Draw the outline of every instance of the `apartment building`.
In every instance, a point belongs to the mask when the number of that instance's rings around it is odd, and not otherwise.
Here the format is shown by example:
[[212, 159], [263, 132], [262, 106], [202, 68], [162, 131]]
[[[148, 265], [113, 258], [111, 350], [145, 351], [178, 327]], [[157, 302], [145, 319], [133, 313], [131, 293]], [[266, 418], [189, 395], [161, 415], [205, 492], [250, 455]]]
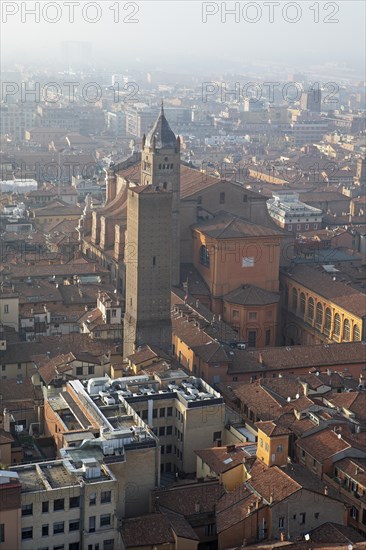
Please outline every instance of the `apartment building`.
[[18, 476], [20, 484], [20, 546], [21, 550], [49, 549], [58, 550], [112, 550], [117, 547], [118, 538], [117, 531], [118, 524], [115, 513], [118, 487], [116, 478], [105, 464], [101, 465], [94, 458], [77, 461], [60, 460], [15, 467], [14, 471]]
[[267, 201], [268, 211], [275, 223], [287, 231], [297, 235], [299, 232], [316, 230], [321, 228], [322, 224], [322, 210], [306, 204], [299, 199], [299, 193], [291, 192], [279, 192], [273, 193], [273, 197]]

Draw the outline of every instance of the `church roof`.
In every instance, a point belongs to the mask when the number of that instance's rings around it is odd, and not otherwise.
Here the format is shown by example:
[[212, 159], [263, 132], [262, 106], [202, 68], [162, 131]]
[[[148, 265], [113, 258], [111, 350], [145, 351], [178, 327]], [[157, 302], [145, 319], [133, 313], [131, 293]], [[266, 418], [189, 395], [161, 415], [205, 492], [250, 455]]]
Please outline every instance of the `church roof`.
[[155, 146], [157, 149], [168, 148], [172, 148], [176, 147], [176, 137], [174, 133], [171, 129], [167, 120], [164, 113], [163, 104], [158, 118], [153, 127], [147, 135], [145, 144], [150, 147], [153, 146], [153, 141], [155, 137]]

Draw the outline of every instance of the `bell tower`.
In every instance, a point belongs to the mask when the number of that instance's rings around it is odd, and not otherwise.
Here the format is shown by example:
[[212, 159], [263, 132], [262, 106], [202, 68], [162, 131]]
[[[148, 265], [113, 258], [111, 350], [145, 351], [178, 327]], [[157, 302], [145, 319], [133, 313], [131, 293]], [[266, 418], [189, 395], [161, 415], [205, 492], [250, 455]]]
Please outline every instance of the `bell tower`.
[[157, 120], [147, 136], [143, 135], [142, 146], [141, 169], [141, 185], [151, 185], [156, 189], [161, 189], [172, 193], [172, 228], [171, 281], [171, 285], [179, 285], [180, 281], [180, 171], [180, 138], [175, 136], [169, 125], [164, 113], [163, 101], [162, 103], [160, 113]]

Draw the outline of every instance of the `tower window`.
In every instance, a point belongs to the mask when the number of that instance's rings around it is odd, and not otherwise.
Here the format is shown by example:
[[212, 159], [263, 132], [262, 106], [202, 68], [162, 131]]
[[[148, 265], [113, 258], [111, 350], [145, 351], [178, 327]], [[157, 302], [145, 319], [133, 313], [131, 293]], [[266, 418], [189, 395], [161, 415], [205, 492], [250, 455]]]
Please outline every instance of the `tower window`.
[[156, 256], [153, 256], [153, 266], [156, 266]]
[[199, 259], [201, 264], [207, 267], [209, 267], [210, 263], [209, 253], [207, 247], [203, 245], [202, 245], [200, 249], [200, 255]]
[[163, 185], [163, 187], [166, 191], [167, 187], [167, 182], [164, 182]]
[[173, 169], [173, 163], [171, 163], [170, 166], [171, 169]]

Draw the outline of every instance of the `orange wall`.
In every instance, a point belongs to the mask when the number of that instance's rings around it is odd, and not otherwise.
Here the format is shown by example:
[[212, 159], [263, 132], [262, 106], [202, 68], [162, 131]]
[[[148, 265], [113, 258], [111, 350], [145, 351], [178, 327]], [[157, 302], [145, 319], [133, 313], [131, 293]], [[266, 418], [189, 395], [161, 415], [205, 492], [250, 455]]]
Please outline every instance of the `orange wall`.
[[[196, 229], [193, 233], [193, 261], [196, 268], [204, 279], [213, 296], [222, 296], [244, 284], [251, 284], [269, 291], [278, 291], [279, 283], [280, 237], [260, 238], [247, 238], [220, 240], [208, 238]], [[206, 267], [200, 263], [199, 253], [202, 245], [206, 246], [210, 254], [210, 266]], [[254, 267], [242, 267], [242, 257], [254, 257]]]

